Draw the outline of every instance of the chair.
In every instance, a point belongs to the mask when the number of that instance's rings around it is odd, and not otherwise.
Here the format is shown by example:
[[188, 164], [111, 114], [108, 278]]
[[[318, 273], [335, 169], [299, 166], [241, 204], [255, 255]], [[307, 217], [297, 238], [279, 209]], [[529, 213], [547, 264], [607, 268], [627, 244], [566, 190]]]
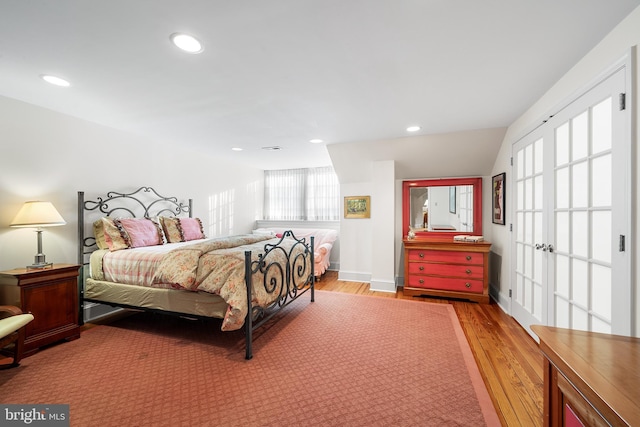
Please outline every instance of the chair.
[[0, 305], [0, 350], [13, 343], [13, 362], [0, 365], [0, 369], [6, 369], [18, 366], [23, 354], [23, 349], [26, 333], [26, 325], [35, 318], [31, 313], [23, 314], [20, 308], [14, 306]]

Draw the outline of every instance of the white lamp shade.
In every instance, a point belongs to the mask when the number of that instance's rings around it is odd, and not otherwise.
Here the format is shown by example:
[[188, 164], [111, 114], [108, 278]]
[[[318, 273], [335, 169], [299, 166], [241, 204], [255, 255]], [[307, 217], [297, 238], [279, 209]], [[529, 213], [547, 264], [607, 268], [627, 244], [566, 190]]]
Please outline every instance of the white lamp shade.
[[52, 203], [39, 201], [27, 201], [22, 207], [9, 226], [14, 227], [43, 227], [58, 226], [66, 224], [66, 222], [53, 205]]

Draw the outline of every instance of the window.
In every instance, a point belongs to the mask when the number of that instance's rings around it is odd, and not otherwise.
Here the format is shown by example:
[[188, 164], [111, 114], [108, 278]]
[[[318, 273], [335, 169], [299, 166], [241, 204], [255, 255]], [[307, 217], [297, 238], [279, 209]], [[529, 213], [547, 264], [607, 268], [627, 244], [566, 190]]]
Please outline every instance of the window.
[[265, 171], [264, 220], [301, 220], [332, 221], [339, 220], [340, 210], [339, 185], [337, 177], [332, 167], [323, 167], [319, 168], [276, 170]]

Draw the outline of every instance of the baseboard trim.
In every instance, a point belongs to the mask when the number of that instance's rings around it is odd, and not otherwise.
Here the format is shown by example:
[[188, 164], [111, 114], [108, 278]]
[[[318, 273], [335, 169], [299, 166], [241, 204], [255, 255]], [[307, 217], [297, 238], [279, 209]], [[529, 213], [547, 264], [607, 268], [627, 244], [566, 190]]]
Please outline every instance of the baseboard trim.
[[370, 282], [370, 290], [373, 291], [392, 293], [396, 293], [396, 286], [395, 281], [391, 281], [379, 280], [372, 279]]
[[338, 275], [338, 280], [358, 282], [362, 282], [369, 283], [371, 282], [371, 274], [369, 273], [350, 272], [348, 271], [339, 270]]
[[511, 316], [510, 309], [510, 302], [511, 304], [510, 298], [499, 292], [500, 291], [491, 285], [489, 291], [491, 297], [505, 313]]

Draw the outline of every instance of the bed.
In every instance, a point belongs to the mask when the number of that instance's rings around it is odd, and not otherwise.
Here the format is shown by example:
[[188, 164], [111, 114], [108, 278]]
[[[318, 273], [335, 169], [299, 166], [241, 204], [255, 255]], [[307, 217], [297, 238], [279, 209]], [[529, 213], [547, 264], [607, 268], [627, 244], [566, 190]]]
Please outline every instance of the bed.
[[84, 192], [78, 191], [78, 262], [81, 266], [80, 285], [80, 314], [83, 319], [85, 303], [97, 303], [111, 306], [198, 318], [222, 318], [221, 330], [228, 331], [244, 329], [247, 359], [253, 358], [252, 333], [288, 305], [308, 291], [314, 302], [314, 237], [298, 239], [289, 229], [280, 237], [249, 234], [214, 238], [206, 238], [200, 219], [192, 217], [192, 199], [186, 203], [179, 201], [177, 197], [164, 197], [151, 187], [142, 187], [130, 193], [111, 191], [86, 201]]

